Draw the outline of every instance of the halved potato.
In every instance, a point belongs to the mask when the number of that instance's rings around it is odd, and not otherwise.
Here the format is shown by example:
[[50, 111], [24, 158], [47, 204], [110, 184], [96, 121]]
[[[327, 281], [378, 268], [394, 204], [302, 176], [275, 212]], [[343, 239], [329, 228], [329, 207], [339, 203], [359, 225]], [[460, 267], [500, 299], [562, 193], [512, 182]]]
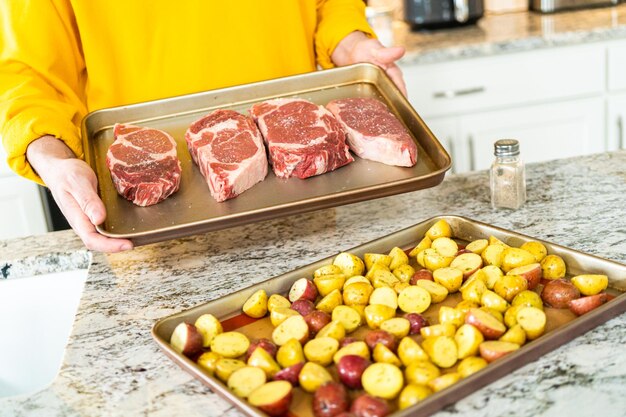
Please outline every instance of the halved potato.
[[342, 340], [346, 336], [346, 332], [345, 328], [342, 323], [338, 320], [333, 320], [319, 330], [316, 335], [316, 338], [330, 337], [338, 341]]
[[244, 313], [250, 317], [255, 318], [259, 318], [264, 317], [268, 310], [267, 302], [268, 304], [268, 297], [266, 292], [264, 289], [260, 289], [255, 292], [248, 298], [244, 304], [242, 309]]
[[508, 247], [501, 253], [501, 266], [502, 270], [506, 273], [512, 269], [531, 264], [536, 262], [535, 256], [531, 253], [523, 249], [519, 248], [512, 247]]
[[503, 298], [501, 296], [490, 290], [483, 291], [481, 298], [481, 304], [486, 307], [502, 313], [509, 307], [509, 303]]
[[411, 279], [414, 275], [416, 271], [410, 264], [404, 264], [392, 270], [392, 272], [398, 279], [402, 283], [409, 283]]
[[380, 328], [390, 333], [398, 339], [400, 339], [408, 335], [410, 330], [410, 324], [409, 320], [403, 317], [393, 317], [381, 323]]
[[[417, 286], [411, 286], [404, 289], [398, 296], [398, 305], [401, 310], [407, 313], [422, 313], [431, 305], [431, 293], [419, 285]], [[392, 316], [387, 318], [394, 317]]]
[[444, 219], [440, 219], [435, 223], [426, 231], [425, 236], [429, 237], [432, 241], [440, 237], [452, 237], [452, 230], [449, 224]]
[[541, 242], [535, 241], [528, 241], [521, 245], [520, 248], [528, 251], [528, 252], [532, 253], [535, 258], [535, 262], [541, 262], [547, 254], [547, 250], [545, 246]]
[[450, 336], [440, 336], [436, 337], [431, 337], [426, 339], [421, 343], [424, 350], [429, 356], [432, 362], [436, 365], [442, 368], [448, 368], [453, 366], [457, 362], [458, 356], [458, 349], [454, 338]]
[[285, 297], [279, 294], [273, 294], [268, 297], [267, 307], [270, 312], [270, 313], [275, 309], [281, 307], [285, 308], [289, 308], [291, 306], [291, 302]]
[[344, 304], [349, 306], [356, 305], [367, 305], [369, 302], [369, 298], [374, 289], [370, 283], [360, 282], [356, 282], [349, 285], [344, 288], [342, 296]]
[[488, 341], [481, 343], [479, 348], [480, 354], [487, 362], [492, 362], [520, 348], [520, 346], [514, 343], [509, 342], [497, 341]]
[[361, 316], [356, 310], [349, 306], [345, 305], [340, 305], [335, 308], [332, 312], [331, 316], [333, 321], [338, 321], [342, 324], [344, 329], [346, 333], [350, 333], [356, 330], [360, 326], [361, 322]]
[[279, 348], [276, 355], [276, 359], [278, 363], [281, 367], [286, 368], [305, 361], [302, 345], [299, 340], [293, 338], [288, 340], [281, 346]]
[[528, 286], [528, 283], [526, 279], [519, 275], [505, 275], [498, 280], [495, 284], [493, 290], [494, 292], [504, 298], [507, 302], [511, 302], [516, 295], [523, 291], [527, 290]]
[[289, 409], [292, 397], [292, 385], [286, 381], [278, 380], [280, 381], [272, 381], [265, 384], [251, 392], [248, 398], [249, 402], [254, 406], [257, 407], [272, 417], [277, 417], [286, 414]]
[[396, 310], [386, 305], [378, 304], [371, 304], [366, 306], [364, 310], [365, 318], [368, 325], [371, 329], [375, 329], [379, 328], [382, 323], [387, 320], [395, 316]]
[[382, 269], [374, 271], [371, 276], [371, 281], [374, 288], [387, 287], [392, 287], [400, 281], [391, 271]]
[[455, 268], [462, 271], [464, 280], [468, 278], [473, 274], [480, 270], [483, 264], [481, 256], [475, 253], [464, 253], [455, 257], [453, 261], [451, 262], [450, 267]]
[[337, 351], [333, 357], [333, 361], [336, 365], [342, 357], [348, 355], [357, 355], [369, 360], [370, 358], [370, 351], [368, 345], [363, 341], [356, 341], [346, 345], [342, 347]]
[[393, 247], [389, 253], [389, 256], [392, 258], [390, 264], [388, 265], [390, 270], [394, 271], [393, 270], [401, 266], [409, 263], [409, 258], [407, 254], [402, 249], [398, 247]]
[[342, 271], [346, 278], [349, 278], [356, 275], [362, 275], [365, 271], [365, 266], [363, 260], [357, 256], [353, 254], [346, 252], [342, 252], [335, 257], [332, 264], [338, 266]]
[[449, 323], [441, 324], [436, 324], [428, 326], [425, 326], [420, 329], [420, 334], [424, 339], [429, 338], [443, 336], [454, 336], [457, 327]]
[[477, 328], [470, 324], [463, 324], [456, 332], [454, 336], [457, 344], [457, 348], [458, 359], [464, 359], [468, 357], [478, 355], [479, 346], [484, 340], [484, 336]]
[[429, 381], [441, 375], [441, 372], [439, 368], [429, 360], [421, 360], [410, 363], [406, 368], [405, 371], [405, 376], [407, 383], [412, 384], [427, 385]]
[[588, 296], [595, 295], [605, 290], [608, 286], [608, 278], [606, 275], [598, 274], [584, 274], [582, 275], [578, 275], [571, 278], [571, 282], [577, 287], [582, 295]]
[[515, 343], [521, 346], [526, 342], [526, 333], [523, 329], [519, 324], [515, 324], [507, 330], [508, 331], [497, 340], [501, 341]]
[[212, 341], [210, 346], [211, 350], [219, 354], [225, 358], [236, 358], [245, 354], [249, 348], [250, 342], [246, 335], [232, 330], [231, 332], [225, 332], [215, 336]]
[[275, 374], [281, 369], [279, 365], [269, 353], [265, 349], [261, 347], [257, 347], [252, 353], [248, 359], [247, 363], [249, 366], [253, 366], [263, 370], [268, 378], [272, 378], [274, 374]]
[[392, 259], [390, 255], [379, 253], [364, 253], [363, 257], [366, 270], [370, 270], [373, 264], [378, 263], [382, 264], [388, 268], [391, 263]]
[[433, 278], [435, 282], [443, 286], [447, 289], [449, 293], [453, 293], [459, 290], [463, 282], [463, 273], [461, 270], [451, 267], [443, 267], [445, 268], [440, 268], [433, 271]]
[[546, 314], [540, 309], [533, 307], [523, 307], [516, 313], [517, 322], [526, 333], [528, 339], [533, 340], [540, 336], [544, 333], [547, 321]]
[[372, 354], [372, 356], [375, 362], [382, 363], [388, 363], [400, 367], [402, 364], [400, 360], [395, 353], [391, 351], [388, 347], [381, 343], [375, 344]]
[[488, 245], [489, 244], [487, 239], [478, 239], [469, 243], [466, 247], [467, 250], [469, 250], [474, 253], [480, 255]]
[[272, 340], [277, 346], [281, 346], [288, 342], [291, 339], [295, 339], [301, 343], [303, 343], [309, 338], [309, 328], [304, 318], [300, 314], [289, 317], [273, 330], [272, 335]]
[[339, 266], [331, 264], [327, 264], [319, 268], [314, 271], [313, 276], [315, 278], [319, 276], [341, 274], [342, 272], [341, 268]]
[[369, 300], [369, 304], [379, 304], [386, 305], [395, 310], [398, 306], [398, 296], [396, 292], [393, 288], [387, 287], [380, 287], [374, 289], [370, 296]]
[[316, 305], [316, 309], [320, 310], [328, 314], [332, 314], [332, 312], [337, 306], [341, 305], [343, 300], [341, 292], [337, 289], [335, 289], [321, 299]]
[[458, 251], [458, 246], [456, 242], [448, 237], [442, 237], [432, 240], [431, 248], [435, 250], [445, 257], [454, 257]]
[[397, 347], [397, 354], [403, 365], [407, 367], [414, 362], [419, 361], [429, 360], [429, 357], [419, 344], [415, 340], [410, 337], [403, 337]]
[[434, 392], [438, 392], [454, 384], [459, 381], [463, 377], [457, 372], [451, 372], [440, 376], [430, 381], [429, 381], [428, 385]]
[[483, 357], [471, 356], [462, 360], [459, 364], [457, 368], [457, 372], [464, 378], [477, 372], [482, 369], [488, 365], [487, 361]]
[[420, 280], [416, 282], [416, 286], [421, 288], [427, 291], [430, 295], [432, 303], [437, 303], [441, 302], [446, 299], [449, 293], [447, 289], [443, 286], [433, 281], [425, 280]]
[[212, 340], [218, 334], [223, 333], [223, 328], [220, 321], [212, 314], [206, 313], [208, 314], [203, 314], [196, 319], [194, 325], [201, 335], [203, 340], [203, 347], [209, 347]]
[[428, 387], [424, 385], [408, 384], [403, 389], [400, 394], [398, 398], [398, 408], [402, 410], [420, 402], [429, 396], [434, 392]]
[[326, 366], [332, 363], [334, 354], [339, 350], [339, 343], [336, 339], [329, 337], [321, 337], [310, 340], [306, 343], [303, 348], [305, 356], [308, 361], [316, 363], [323, 366]]
[[366, 368], [362, 375], [362, 383], [364, 390], [369, 394], [388, 400], [395, 399], [404, 386], [404, 379], [402, 371], [397, 366], [387, 363], [374, 363]]
[[334, 290], [341, 290], [343, 287], [346, 280], [344, 273], [339, 273], [341, 274], [325, 275], [319, 276], [314, 278], [314, 283], [318, 291], [319, 295], [325, 296]]
[[252, 391], [266, 383], [267, 380], [266, 375], [262, 369], [251, 366], [247, 366], [242, 368], [241, 368], [232, 373], [227, 382], [228, 387], [233, 393], [239, 397], [244, 398], [248, 397]]
[[409, 256], [412, 257], [417, 257], [418, 253], [426, 249], [430, 248], [432, 241], [427, 235], [410, 251]]
[[245, 367], [246, 365], [244, 361], [237, 359], [225, 358], [221, 358], [216, 361], [215, 367], [215, 375], [226, 384], [232, 373], [241, 368]]

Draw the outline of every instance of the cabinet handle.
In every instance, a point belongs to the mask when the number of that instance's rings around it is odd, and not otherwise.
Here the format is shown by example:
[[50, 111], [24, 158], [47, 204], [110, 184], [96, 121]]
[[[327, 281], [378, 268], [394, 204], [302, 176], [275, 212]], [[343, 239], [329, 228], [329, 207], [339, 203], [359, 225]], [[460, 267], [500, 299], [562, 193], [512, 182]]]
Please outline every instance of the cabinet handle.
[[468, 141], [469, 161], [469, 165], [470, 171], [474, 171], [475, 169], [474, 147], [474, 141], [472, 136], [471, 135], [468, 137]]
[[482, 93], [486, 91], [485, 87], [480, 86], [478, 87], [473, 87], [465, 89], [455, 90], [449, 90], [434, 92], [432, 96], [436, 99], [445, 98], [451, 98], [475, 94]]

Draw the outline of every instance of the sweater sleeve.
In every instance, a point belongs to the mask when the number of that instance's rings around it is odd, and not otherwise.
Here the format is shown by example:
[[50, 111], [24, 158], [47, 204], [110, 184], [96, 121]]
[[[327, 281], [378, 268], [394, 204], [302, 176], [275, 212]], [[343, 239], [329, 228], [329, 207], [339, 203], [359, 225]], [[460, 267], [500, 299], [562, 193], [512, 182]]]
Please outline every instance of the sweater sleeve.
[[356, 31], [360, 31], [371, 37], [375, 37], [375, 34], [367, 22], [365, 15], [365, 4], [363, 0], [318, 0], [317, 8], [318, 22], [315, 38], [315, 48], [318, 64], [325, 69], [334, 67], [331, 56], [339, 42], [350, 33]]
[[37, 182], [43, 183], [26, 159], [26, 149], [31, 142], [44, 135], [51, 135], [64, 141], [79, 158], [83, 157], [79, 128], [82, 118], [86, 113], [84, 90], [86, 74], [73, 13], [68, 0], [31, 0], [27, 1], [0, 1], [0, 99], [0, 135], [8, 156], [7, 163], [16, 173]]

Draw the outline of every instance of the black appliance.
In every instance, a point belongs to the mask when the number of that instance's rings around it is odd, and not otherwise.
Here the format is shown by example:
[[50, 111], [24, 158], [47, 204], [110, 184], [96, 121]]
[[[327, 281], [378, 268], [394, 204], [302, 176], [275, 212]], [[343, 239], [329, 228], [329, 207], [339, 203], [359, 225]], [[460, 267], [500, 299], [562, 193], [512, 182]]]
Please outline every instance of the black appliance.
[[484, 13], [484, 9], [483, 0], [404, 0], [404, 13], [405, 21], [411, 25], [413, 29], [428, 29], [445, 28], [457, 26], [461, 26], [475, 23]]

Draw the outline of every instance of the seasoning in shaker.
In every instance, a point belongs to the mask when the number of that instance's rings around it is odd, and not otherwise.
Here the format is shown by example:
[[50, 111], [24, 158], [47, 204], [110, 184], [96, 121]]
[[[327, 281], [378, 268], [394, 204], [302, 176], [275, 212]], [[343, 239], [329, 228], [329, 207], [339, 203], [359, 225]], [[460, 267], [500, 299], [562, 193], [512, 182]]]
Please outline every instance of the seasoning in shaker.
[[517, 209], [523, 205], [526, 199], [525, 169], [523, 161], [520, 158], [519, 142], [514, 139], [503, 139], [495, 142], [494, 147], [494, 151], [495, 159], [491, 167], [490, 176], [491, 203], [493, 208], [500, 208]]

